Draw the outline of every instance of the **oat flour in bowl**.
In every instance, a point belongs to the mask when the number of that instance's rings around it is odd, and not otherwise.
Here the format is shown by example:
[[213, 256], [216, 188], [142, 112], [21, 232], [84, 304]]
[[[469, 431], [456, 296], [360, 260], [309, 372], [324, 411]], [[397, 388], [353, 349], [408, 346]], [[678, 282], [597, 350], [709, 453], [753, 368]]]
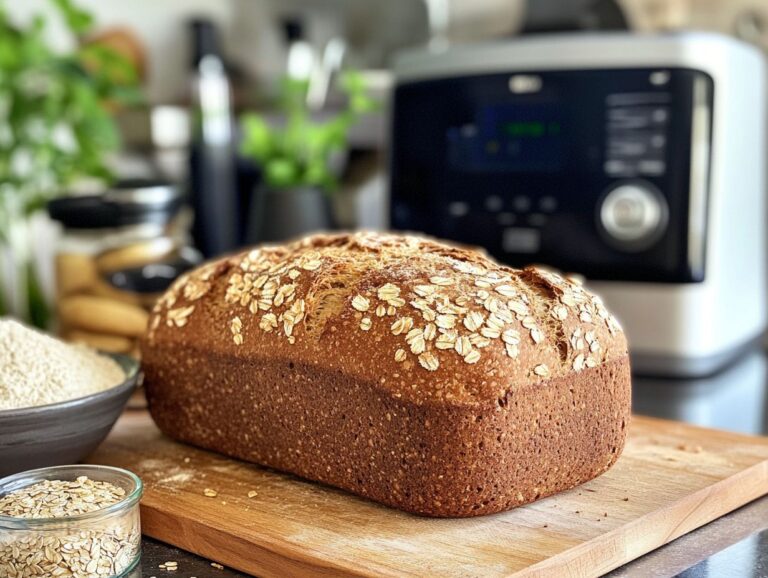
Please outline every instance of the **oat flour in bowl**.
[[103, 391], [120, 384], [125, 378], [125, 373], [115, 361], [85, 346], [68, 344], [9, 319], [0, 319], [0, 410], [17, 409], [43, 405], [75, 399]]

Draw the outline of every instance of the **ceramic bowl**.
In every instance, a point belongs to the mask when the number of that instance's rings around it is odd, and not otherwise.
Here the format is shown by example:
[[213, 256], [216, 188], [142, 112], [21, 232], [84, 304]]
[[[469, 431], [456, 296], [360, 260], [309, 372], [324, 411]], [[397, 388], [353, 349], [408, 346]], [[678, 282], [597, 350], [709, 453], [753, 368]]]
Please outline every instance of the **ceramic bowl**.
[[0, 410], [0, 477], [27, 470], [56, 465], [77, 463], [92, 452], [103, 441], [122, 412], [138, 381], [139, 373], [139, 362], [125, 355], [109, 354], [125, 370], [125, 380], [120, 384], [107, 390], [87, 396], [53, 404], [20, 409]]

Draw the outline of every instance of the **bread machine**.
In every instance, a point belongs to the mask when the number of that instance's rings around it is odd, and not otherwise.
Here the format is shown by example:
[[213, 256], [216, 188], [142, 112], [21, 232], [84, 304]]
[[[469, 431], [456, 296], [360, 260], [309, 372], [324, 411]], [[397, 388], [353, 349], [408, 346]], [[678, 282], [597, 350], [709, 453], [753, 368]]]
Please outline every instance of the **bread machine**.
[[664, 35], [598, 34], [538, 36], [490, 45], [468, 45], [437, 52], [420, 51], [403, 55], [396, 66], [391, 167], [391, 226], [482, 246], [501, 261], [517, 266], [538, 262], [584, 275], [623, 323], [629, 338], [635, 372], [676, 376], [704, 375], [715, 371], [761, 335], [766, 324], [765, 162], [766, 158], [765, 69], [761, 53], [745, 44], [717, 34], [684, 33]]

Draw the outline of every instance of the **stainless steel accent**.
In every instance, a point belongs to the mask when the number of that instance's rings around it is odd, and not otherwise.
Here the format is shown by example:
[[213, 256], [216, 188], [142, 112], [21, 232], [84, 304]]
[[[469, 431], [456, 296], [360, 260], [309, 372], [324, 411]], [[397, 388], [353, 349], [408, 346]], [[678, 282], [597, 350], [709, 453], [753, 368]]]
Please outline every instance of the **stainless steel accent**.
[[146, 186], [141, 185], [121, 187], [109, 190], [104, 193], [104, 199], [109, 202], [118, 205], [141, 205], [145, 206], [160, 205], [164, 205], [180, 196], [180, 191], [176, 185], [168, 183], [157, 184], [153, 183]]
[[680, 36], [690, 45], [683, 49], [674, 42], [660, 42], [656, 36], [636, 36], [618, 33], [584, 34], [577, 37], [571, 34], [530, 36], [515, 42], [501, 42], [462, 46], [460, 50], [453, 50], [438, 54], [415, 50], [401, 53], [395, 65], [396, 82], [458, 76], [463, 74], [472, 75], [500, 72], [509, 72], [512, 67], [516, 73], [551, 69], [555, 61], [559, 70], [640, 66], [663, 68], [682, 58], [689, 58], [693, 61], [713, 58], [726, 50], [753, 58], [753, 49], [737, 41], [719, 35], [702, 32], [690, 32]]
[[598, 207], [598, 218], [603, 231], [611, 243], [625, 251], [637, 251], [648, 247], [664, 232], [668, 217], [668, 209], [665, 199], [648, 184], [636, 182], [625, 182], [609, 190]]
[[688, 234], [688, 254], [691, 267], [702, 271], [704, 267], [707, 212], [706, 204], [708, 195], [711, 147], [710, 130], [710, 121], [712, 112], [708, 103], [707, 84], [703, 78], [697, 78], [694, 84], [691, 143], [690, 192]]
[[315, 110], [321, 110], [326, 104], [329, 92], [334, 80], [342, 68], [343, 61], [347, 50], [347, 45], [344, 39], [336, 37], [328, 41], [323, 51], [322, 57], [320, 62], [316, 64], [311, 74], [306, 97], [306, 102], [310, 109]]
[[542, 81], [541, 76], [530, 74], [515, 74], [509, 78], [509, 87], [510, 91], [516, 94], [526, 94], [540, 92], [542, 85]]

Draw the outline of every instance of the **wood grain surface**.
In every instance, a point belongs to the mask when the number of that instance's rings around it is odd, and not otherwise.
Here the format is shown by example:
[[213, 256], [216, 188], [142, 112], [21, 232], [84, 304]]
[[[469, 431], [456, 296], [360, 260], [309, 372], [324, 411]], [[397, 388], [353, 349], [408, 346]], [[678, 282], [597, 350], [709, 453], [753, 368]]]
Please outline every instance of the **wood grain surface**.
[[[89, 461], [128, 468], [140, 475], [146, 485], [141, 507], [143, 533], [234, 568], [259, 576], [525, 576], [597, 576], [636, 558], [768, 492], [768, 439], [705, 429], [670, 421], [635, 416], [631, 424], [627, 448], [615, 467], [606, 474], [575, 489], [505, 513], [470, 519], [428, 519], [402, 513], [330, 488], [173, 442], [159, 433], [145, 412], [128, 412]], [[217, 491], [216, 497], [205, 497], [206, 488]]]

